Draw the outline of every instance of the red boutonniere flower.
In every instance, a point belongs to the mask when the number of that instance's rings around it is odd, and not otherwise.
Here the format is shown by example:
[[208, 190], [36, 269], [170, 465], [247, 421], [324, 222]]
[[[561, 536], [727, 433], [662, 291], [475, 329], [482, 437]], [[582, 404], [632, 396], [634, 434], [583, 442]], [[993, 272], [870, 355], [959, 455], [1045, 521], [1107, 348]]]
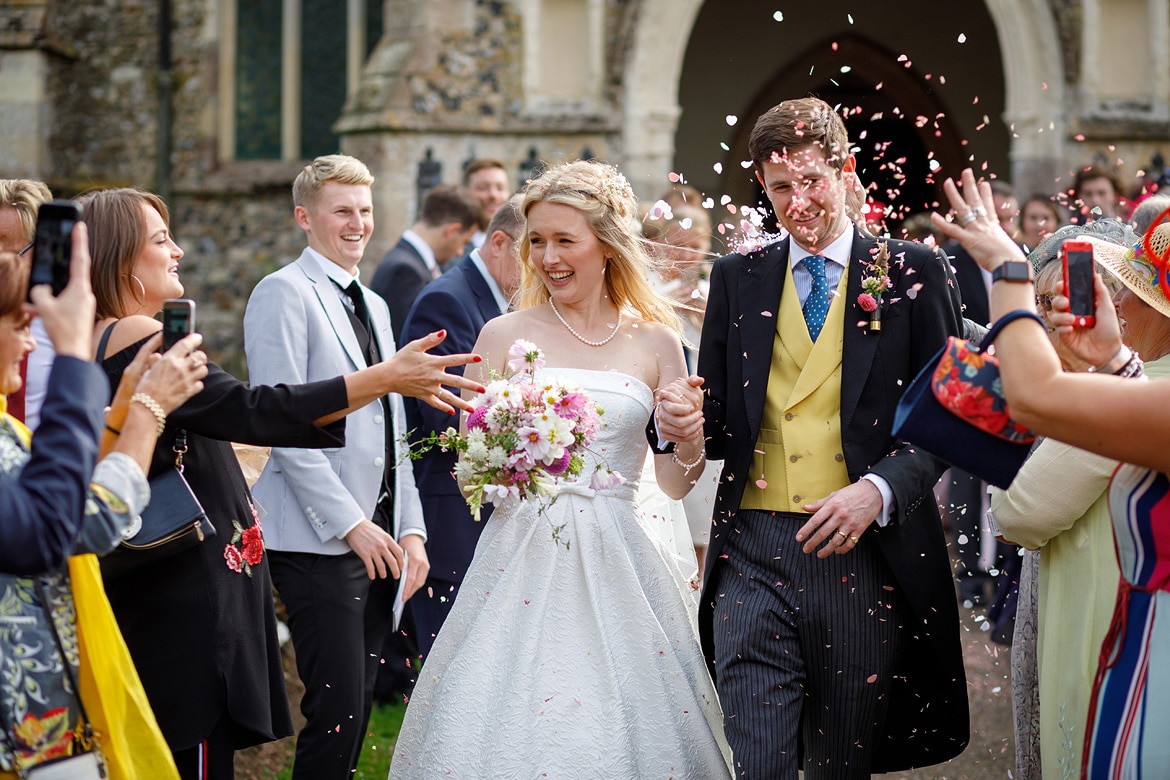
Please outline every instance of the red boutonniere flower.
[[869, 330], [874, 331], [881, 331], [881, 311], [882, 293], [889, 288], [888, 270], [889, 266], [889, 254], [886, 242], [879, 242], [873, 263], [867, 265], [869, 273], [863, 276], [861, 281], [863, 292], [857, 298], [858, 305], [865, 311], [870, 313]]

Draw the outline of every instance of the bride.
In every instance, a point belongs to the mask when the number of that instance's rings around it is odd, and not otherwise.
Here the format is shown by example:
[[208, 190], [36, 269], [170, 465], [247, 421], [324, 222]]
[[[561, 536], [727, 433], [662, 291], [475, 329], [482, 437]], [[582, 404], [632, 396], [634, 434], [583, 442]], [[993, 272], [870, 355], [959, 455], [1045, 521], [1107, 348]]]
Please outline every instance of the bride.
[[[407, 711], [390, 770], [390, 778], [475, 777], [551, 777], [728, 778], [730, 757], [715, 691], [697, 641], [693, 599], [670, 551], [654, 536], [636, 502], [634, 490], [647, 450], [645, 431], [656, 402], [701, 405], [701, 391], [687, 382], [677, 320], [669, 302], [654, 293], [645, 278], [648, 260], [632, 223], [636, 206], [628, 181], [612, 166], [579, 161], [553, 168], [527, 185], [522, 207], [527, 219], [527, 237], [521, 244], [522, 273], [521, 310], [489, 321], [474, 348], [485, 360], [469, 367], [467, 376], [484, 383], [507, 364], [508, 349], [519, 337], [536, 343], [545, 355], [544, 377], [560, 376], [581, 386], [604, 411], [603, 428], [589, 449], [580, 482], [563, 485], [553, 505], [524, 502], [495, 511], [485, 529], [461, 592], [425, 663]], [[674, 454], [653, 456], [658, 483], [671, 498], [683, 497], [704, 469], [703, 441], [682, 442]], [[623, 474], [628, 483], [611, 490], [591, 490], [589, 478], [597, 461]]]

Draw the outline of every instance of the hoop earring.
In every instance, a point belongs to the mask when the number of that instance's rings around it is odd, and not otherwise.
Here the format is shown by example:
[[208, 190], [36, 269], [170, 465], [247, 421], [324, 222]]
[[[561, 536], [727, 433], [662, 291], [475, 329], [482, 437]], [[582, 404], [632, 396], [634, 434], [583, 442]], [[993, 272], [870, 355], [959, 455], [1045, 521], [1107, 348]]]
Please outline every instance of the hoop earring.
[[146, 296], [145, 286], [137, 276], [131, 273], [128, 278], [137, 283], [141, 292], [141, 300], [136, 299], [135, 301], [138, 305], [140, 307], [144, 305]]

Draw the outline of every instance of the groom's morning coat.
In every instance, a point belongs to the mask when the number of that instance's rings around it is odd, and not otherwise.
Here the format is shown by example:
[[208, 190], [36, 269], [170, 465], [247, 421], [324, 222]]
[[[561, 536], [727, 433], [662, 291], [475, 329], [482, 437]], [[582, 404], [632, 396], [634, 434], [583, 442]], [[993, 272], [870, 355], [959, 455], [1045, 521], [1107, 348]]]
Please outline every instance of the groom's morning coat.
[[[851, 483], [870, 472], [886, 478], [896, 502], [888, 527], [878, 528], [876, 521], [866, 532], [878, 543], [897, 580], [902, 599], [915, 621], [899, 668], [873, 771], [882, 772], [937, 763], [960, 753], [969, 739], [967, 697], [951, 569], [933, 489], [946, 464], [890, 435], [896, 405], [905, 388], [952, 334], [961, 333], [959, 297], [949, 265], [927, 246], [890, 239], [890, 288], [883, 296], [880, 331], [868, 330], [869, 315], [857, 302], [865, 269], [860, 261], [871, 262], [879, 240], [855, 229], [848, 274], [842, 361], [840, 428], [845, 462]], [[698, 374], [705, 379], [707, 456], [726, 459], [717, 494], [705, 581], [710, 584], [727, 535], [733, 532], [763, 414], [778, 313], [789, 259], [789, 239], [783, 239], [756, 252], [725, 256], [715, 263], [699, 353]], [[700, 605], [700, 632], [707, 657], [713, 654], [712, 622], [718, 594], [705, 590]]]

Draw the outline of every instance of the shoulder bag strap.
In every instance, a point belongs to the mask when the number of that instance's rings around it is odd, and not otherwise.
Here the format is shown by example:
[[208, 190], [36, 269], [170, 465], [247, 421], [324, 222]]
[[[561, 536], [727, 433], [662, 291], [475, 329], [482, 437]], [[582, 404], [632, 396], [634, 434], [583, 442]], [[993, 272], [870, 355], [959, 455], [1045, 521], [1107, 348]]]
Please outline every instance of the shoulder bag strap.
[[35, 577], [34, 581], [43, 612], [47, 621], [62, 661], [65, 673], [73, 690], [73, 696], [77, 702], [84, 725], [84, 745], [87, 749], [94, 744], [94, 733], [80, 695], [80, 689], [78, 679], [66, 655], [55, 621], [53, 617], [47, 592], [40, 577]]
[[95, 357], [95, 362], [99, 363], [104, 359], [108, 341], [114, 328], [117, 324], [119, 320], [114, 320], [105, 330], [100, 338]]
[[1035, 313], [1027, 310], [1019, 309], [1010, 312], [1004, 315], [995, 322], [979, 344], [979, 351], [984, 352], [990, 347], [1003, 328], [1008, 324], [1020, 318], [1029, 318], [1034, 320], [1043, 327], [1046, 327], [1045, 322]]

